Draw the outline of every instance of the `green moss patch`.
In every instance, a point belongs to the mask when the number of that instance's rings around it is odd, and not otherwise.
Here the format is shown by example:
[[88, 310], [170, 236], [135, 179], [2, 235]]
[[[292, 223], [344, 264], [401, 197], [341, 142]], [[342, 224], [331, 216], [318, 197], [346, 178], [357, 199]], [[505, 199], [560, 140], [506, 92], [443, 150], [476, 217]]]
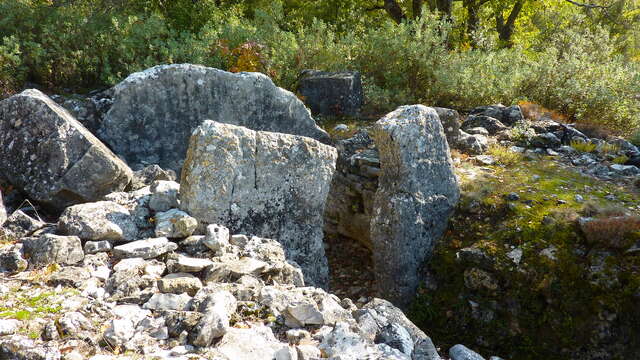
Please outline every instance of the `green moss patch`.
[[[481, 350], [487, 355], [494, 354], [513, 359], [553, 359], [586, 358], [597, 349], [603, 349], [614, 359], [629, 355], [640, 349], [640, 277], [640, 254], [629, 250], [629, 246], [613, 248], [606, 242], [588, 242], [580, 229], [579, 218], [599, 208], [604, 214], [626, 212], [632, 218], [638, 210], [638, 195], [632, 188], [599, 181], [581, 175], [554, 162], [543, 161], [521, 162], [508, 166], [494, 166], [482, 169], [461, 166], [462, 197], [459, 208], [451, 220], [448, 232], [436, 249], [428, 270], [436, 286], [424, 286], [409, 315], [444, 349], [460, 342]], [[460, 256], [460, 250], [471, 247], [480, 251], [480, 259]], [[637, 234], [629, 233], [633, 238], [626, 245], [637, 243]]]

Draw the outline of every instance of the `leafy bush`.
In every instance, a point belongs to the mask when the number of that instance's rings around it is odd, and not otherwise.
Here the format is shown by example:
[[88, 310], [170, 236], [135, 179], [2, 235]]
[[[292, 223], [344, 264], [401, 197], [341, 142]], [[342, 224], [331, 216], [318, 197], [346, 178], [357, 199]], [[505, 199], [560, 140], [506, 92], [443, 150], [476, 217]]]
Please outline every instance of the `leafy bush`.
[[520, 46], [498, 50], [494, 38], [479, 33], [475, 48], [452, 49], [456, 32], [452, 24], [433, 14], [425, 14], [420, 21], [397, 24], [374, 15], [354, 20], [357, 4], [342, 0], [331, 0], [331, 6], [288, 1], [286, 9], [281, 1], [147, 0], [80, 0], [53, 5], [47, 0], [0, 1], [0, 36], [3, 40], [0, 55], [0, 78], [2, 89], [19, 88], [25, 79], [55, 90], [81, 91], [113, 84], [132, 72], [162, 63], [190, 62], [235, 71], [259, 71], [271, 76], [278, 85], [294, 91], [300, 70], [311, 68], [326, 70], [357, 70], [362, 72], [368, 112], [378, 114], [404, 104], [417, 103], [463, 109], [494, 103], [510, 104], [525, 101], [534, 102], [566, 117], [566, 121], [596, 124], [629, 135], [640, 124], [640, 65], [618, 56], [607, 32], [599, 27], [568, 26], [540, 37], [540, 41], [527, 48]]
[[2, 39], [2, 43], [0, 45], [0, 99], [7, 97], [15, 93], [20, 87], [24, 79], [24, 69], [22, 66], [22, 62], [20, 49], [20, 45], [14, 36]]
[[491, 145], [488, 150], [486, 154], [493, 156], [498, 164], [508, 166], [519, 163], [523, 160], [523, 155], [519, 153], [515, 152], [511, 150], [507, 147], [499, 145]]

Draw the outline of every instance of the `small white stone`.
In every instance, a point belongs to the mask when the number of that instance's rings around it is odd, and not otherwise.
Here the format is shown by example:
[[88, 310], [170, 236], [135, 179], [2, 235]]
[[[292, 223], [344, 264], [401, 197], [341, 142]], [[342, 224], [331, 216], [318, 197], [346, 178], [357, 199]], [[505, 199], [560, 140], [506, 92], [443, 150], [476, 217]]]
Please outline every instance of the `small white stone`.
[[4, 320], [0, 320], [0, 336], [3, 336], [10, 335], [14, 334], [20, 325], [22, 323], [18, 320], [14, 319], [2, 319]]

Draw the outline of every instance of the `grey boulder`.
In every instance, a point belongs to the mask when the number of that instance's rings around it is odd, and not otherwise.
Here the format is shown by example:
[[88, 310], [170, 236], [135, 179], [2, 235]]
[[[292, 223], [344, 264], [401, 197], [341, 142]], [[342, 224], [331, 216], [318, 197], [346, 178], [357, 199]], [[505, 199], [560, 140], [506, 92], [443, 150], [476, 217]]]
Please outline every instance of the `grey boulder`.
[[205, 347], [210, 345], [214, 339], [220, 338], [227, 333], [231, 316], [236, 310], [237, 306], [237, 302], [234, 296], [227, 291], [220, 291], [207, 295], [200, 307], [201, 312], [205, 314], [200, 320], [196, 328], [193, 341], [193, 345]]
[[19, 239], [23, 237], [29, 236], [35, 232], [45, 227], [45, 223], [37, 219], [32, 218], [21, 210], [15, 210], [5, 221], [2, 228], [0, 230], [1, 234]]
[[0, 172], [10, 183], [27, 193], [29, 197], [55, 210], [61, 210], [70, 205], [97, 200], [108, 193], [123, 190], [131, 179], [132, 173], [128, 166], [118, 158], [102, 143], [64, 109], [38, 90], [30, 89], [0, 102]]
[[460, 131], [460, 134], [456, 143], [458, 148], [463, 151], [468, 153], [477, 155], [485, 153], [488, 149], [489, 145], [487, 136], [479, 134], [469, 134], [463, 131]]
[[313, 114], [336, 116], [344, 115], [355, 116], [359, 113], [364, 101], [364, 96], [360, 73], [356, 71], [352, 72], [347, 71], [343, 72], [329, 72], [314, 70], [303, 70], [300, 77], [297, 91], [303, 98], [305, 103], [311, 110]]
[[401, 306], [406, 306], [415, 293], [419, 282], [418, 270], [429, 257], [446, 229], [448, 220], [459, 200], [459, 189], [446, 139], [437, 114], [434, 109], [419, 105], [400, 107], [376, 122], [372, 135], [380, 154], [381, 172], [378, 189], [375, 194], [371, 224], [373, 255], [378, 291], [384, 297]]
[[112, 89], [113, 104], [105, 116], [97, 135], [136, 170], [150, 164], [157, 164], [164, 168], [180, 172], [187, 149], [187, 143], [192, 131], [206, 119], [243, 126], [256, 130], [272, 131], [306, 136], [325, 142], [329, 141], [329, 135], [317, 126], [309, 111], [295, 95], [278, 87], [265, 75], [258, 73], [231, 73], [216, 69], [187, 64], [156, 66], [141, 72], [132, 74]]
[[196, 229], [198, 224], [197, 220], [181, 210], [176, 209], [172, 209], [165, 212], [157, 213], [155, 217], [156, 226], [155, 231], [155, 236], [159, 237], [178, 238], [185, 238], [193, 234]]
[[118, 242], [129, 241], [135, 240], [138, 230], [130, 213], [125, 207], [110, 201], [100, 201], [100, 202], [81, 204], [72, 206], [66, 209], [62, 214], [58, 222], [58, 228], [60, 232], [66, 235], [78, 236], [82, 239], [95, 241], [106, 240]]
[[150, 238], [150, 239], [134, 241], [123, 245], [117, 246], [113, 248], [113, 253], [116, 258], [134, 258], [139, 257], [145, 259], [149, 259], [157, 257], [166, 253], [177, 249], [177, 245], [175, 243], [171, 242], [165, 237], [161, 237], [157, 238]]
[[449, 353], [451, 360], [485, 360], [485, 358], [461, 344], [458, 344], [450, 348]]
[[479, 127], [485, 128], [489, 134], [494, 135], [499, 132], [507, 129], [507, 127], [501, 122], [499, 120], [492, 117], [481, 115], [470, 115], [462, 124], [462, 129], [465, 130], [474, 128]]
[[69, 265], [75, 264], [81, 262], [84, 258], [84, 254], [81, 243], [80, 238], [73, 236], [61, 236], [50, 234], [44, 234], [38, 237], [25, 238], [22, 242], [23, 246], [23, 251], [25, 255], [29, 260], [30, 264], [34, 266], [42, 266], [54, 263]]
[[300, 265], [309, 283], [321, 287], [327, 285], [328, 277], [327, 260], [324, 253], [322, 229], [324, 206], [335, 167], [337, 154], [335, 149], [309, 138], [277, 133], [255, 131], [242, 127], [210, 121], [206, 121], [193, 132], [182, 176], [181, 187], [181, 208], [204, 224], [223, 224], [233, 233], [249, 234], [278, 240], [284, 247], [287, 257]]
[[159, 180], [153, 182], [150, 187], [151, 195], [149, 202], [149, 209], [156, 211], [166, 211], [172, 208], [177, 208], [179, 204], [178, 197], [180, 186], [176, 181], [167, 181]]
[[516, 123], [525, 119], [520, 107], [517, 105], [506, 107], [500, 104], [495, 105], [484, 106], [478, 107], [471, 110], [470, 115], [479, 115], [488, 116], [497, 119], [504, 124], [508, 126], [512, 126]]
[[455, 110], [449, 109], [448, 108], [434, 107], [434, 108], [437, 113], [441, 123], [448, 142], [451, 147], [455, 145], [458, 138], [460, 134], [460, 122], [461, 122], [459, 113]]

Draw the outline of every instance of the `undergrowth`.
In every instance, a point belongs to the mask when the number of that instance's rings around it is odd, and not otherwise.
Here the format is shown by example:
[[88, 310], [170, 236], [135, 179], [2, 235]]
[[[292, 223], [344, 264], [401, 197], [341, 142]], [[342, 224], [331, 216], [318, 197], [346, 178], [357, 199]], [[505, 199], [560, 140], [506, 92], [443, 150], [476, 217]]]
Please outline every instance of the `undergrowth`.
[[[638, 196], [633, 189], [593, 180], [553, 163], [532, 161], [514, 163], [509, 166], [493, 166], [494, 172], [484, 177], [462, 178], [462, 199], [443, 240], [437, 247], [428, 268], [437, 285], [436, 289], [423, 287], [410, 312], [410, 318], [426, 330], [438, 345], [447, 348], [457, 343], [463, 343], [490, 354], [522, 360], [582, 358], [581, 351], [604, 348], [615, 342], [626, 343], [626, 349], [611, 351], [612, 359], [622, 355], [630, 356], [640, 345], [634, 335], [640, 332], [640, 312], [637, 308], [635, 294], [640, 293], [640, 257], [625, 255], [624, 251], [638, 241]], [[477, 247], [490, 259], [489, 263], [462, 262], [457, 254], [462, 248]], [[602, 318], [612, 313], [619, 314], [611, 324], [614, 338], [597, 337]], [[595, 215], [599, 220], [587, 229], [580, 229], [578, 218]], [[469, 289], [469, 279], [475, 277], [490, 288]], [[519, 195], [519, 201], [509, 201], [505, 195], [513, 192]], [[512, 258], [514, 251], [521, 251], [522, 257], [518, 264]], [[614, 195], [615, 201], [604, 199], [608, 195]], [[498, 284], [498, 290], [490, 290], [493, 284]]]

